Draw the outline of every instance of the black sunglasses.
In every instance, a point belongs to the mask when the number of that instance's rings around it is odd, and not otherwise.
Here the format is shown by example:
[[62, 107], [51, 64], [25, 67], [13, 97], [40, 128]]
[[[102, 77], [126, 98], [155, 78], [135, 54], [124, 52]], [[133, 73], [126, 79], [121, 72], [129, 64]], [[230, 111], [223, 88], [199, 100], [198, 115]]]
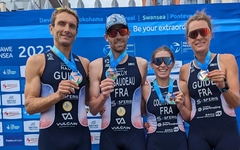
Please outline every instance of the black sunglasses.
[[164, 64], [168, 66], [169, 65], [173, 63], [172, 58], [170, 57], [156, 57], [158, 58], [154, 58], [152, 62], [154, 64], [158, 66], [160, 66], [164, 61]]

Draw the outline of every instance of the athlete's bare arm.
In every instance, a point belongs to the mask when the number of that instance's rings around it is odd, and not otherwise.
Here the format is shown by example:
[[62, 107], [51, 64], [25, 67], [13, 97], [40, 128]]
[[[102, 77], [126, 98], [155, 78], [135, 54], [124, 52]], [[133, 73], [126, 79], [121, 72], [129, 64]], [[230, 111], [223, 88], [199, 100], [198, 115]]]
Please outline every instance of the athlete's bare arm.
[[45, 65], [45, 58], [44, 54], [36, 54], [38, 55], [31, 56], [27, 61], [25, 72], [25, 81], [26, 79], [25, 88], [25, 106], [26, 110], [29, 114], [33, 114], [46, 111], [49, 109], [59, 101], [62, 99], [64, 99], [67, 94], [74, 93], [74, 90], [71, 88], [80, 89], [74, 81], [66, 80], [61, 81], [58, 88], [58, 91], [46, 97], [40, 97], [41, 85], [40, 76], [41, 78]]
[[235, 109], [239, 106], [240, 102], [239, 89], [239, 79], [238, 68], [237, 63], [235, 57], [231, 54], [220, 54], [219, 59], [221, 70], [214, 70], [209, 73], [210, 80], [216, 83], [217, 84], [215, 85], [221, 89], [223, 89], [225, 86], [224, 78], [226, 78], [226, 80], [229, 85], [229, 90], [226, 90], [228, 91], [222, 93], [226, 101], [229, 106]]
[[175, 97], [181, 96], [181, 98], [178, 102], [176, 99], [176, 104], [179, 110], [184, 121], [188, 122], [189, 123], [191, 115], [191, 103], [189, 93], [188, 86], [186, 82], [184, 81], [179, 81], [179, 84], [181, 92], [182, 95], [178, 95]]
[[[94, 115], [95, 115], [102, 110], [104, 105], [106, 101], [110, 96], [110, 93], [114, 91], [114, 80], [110, 79], [107, 78], [101, 81], [101, 76], [103, 68], [103, 65], [102, 58], [100, 58], [90, 63], [89, 70], [90, 88], [90, 102], [89, 104], [90, 108], [90, 112]], [[101, 89], [101, 93], [100, 95], [100, 91]]]
[[[147, 60], [144, 59], [140, 57], [136, 57], [136, 59], [138, 66], [141, 76], [142, 79], [141, 86], [144, 86], [145, 84], [147, 74], [148, 64]], [[146, 115], [145, 110], [145, 102], [142, 98], [141, 105], [141, 113]], [[141, 91], [143, 92], [143, 90]], [[141, 94], [143, 95], [143, 93]]]
[[86, 58], [79, 56], [78, 56], [81, 61], [82, 64], [86, 73], [86, 77], [85, 92], [85, 105], [89, 106], [89, 101], [90, 103], [89, 96], [89, 67], [90, 61]]

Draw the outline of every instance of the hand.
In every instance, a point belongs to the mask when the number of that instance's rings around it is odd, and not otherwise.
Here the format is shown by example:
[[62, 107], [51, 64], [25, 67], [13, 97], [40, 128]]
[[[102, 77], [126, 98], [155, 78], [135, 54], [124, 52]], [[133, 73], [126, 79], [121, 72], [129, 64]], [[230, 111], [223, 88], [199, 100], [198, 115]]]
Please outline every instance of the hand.
[[79, 89], [78, 84], [71, 80], [62, 80], [59, 84], [58, 89], [56, 93], [57, 94], [58, 94], [60, 100], [64, 99], [66, 95], [71, 94], [71, 93], [75, 94], [75, 90], [73, 89]]
[[104, 112], [105, 112], [106, 108], [104, 105], [100, 112], [101, 118]]
[[225, 86], [224, 77], [225, 79], [225, 72], [221, 70], [214, 70], [210, 72], [209, 72], [207, 77], [211, 79], [208, 80], [215, 82], [217, 87], [221, 89], [223, 89]]
[[146, 123], [144, 124], [146, 132], [148, 132], [149, 127], [150, 129], [150, 124], [148, 122], [144, 122]]
[[181, 92], [179, 91], [177, 92], [172, 93], [176, 96], [175, 97], [174, 99], [176, 104], [179, 110], [180, 109], [184, 106], [184, 94]]
[[107, 78], [103, 80], [102, 80], [100, 85], [101, 93], [103, 97], [104, 100], [105, 98], [105, 100], [110, 97], [110, 93], [114, 91], [114, 80], [112, 79]]

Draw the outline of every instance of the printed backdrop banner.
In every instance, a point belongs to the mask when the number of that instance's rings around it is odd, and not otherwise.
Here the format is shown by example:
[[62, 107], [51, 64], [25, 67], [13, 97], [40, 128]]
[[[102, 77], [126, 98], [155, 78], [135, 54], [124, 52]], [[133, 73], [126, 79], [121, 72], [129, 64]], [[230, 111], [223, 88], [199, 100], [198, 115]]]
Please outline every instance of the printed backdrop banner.
[[[106, 18], [113, 13], [121, 13], [126, 17], [131, 34], [128, 43], [127, 48], [128, 54], [145, 58], [149, 62], [153, 51], [157, 48], [164, 45], [169, 47], [173, 52], [177, 61], [172, 73], [178, 78], [179, 69], [184, 64], [190, 62], [193, 58], [193, 52], [190, 46], [187, 42], [184, 33], [186, 20], [193, 15], [198, 10], [205, 9], [206, 13], [212, 16], [213, 27], [213, 37], [210, 47], [211, 52], [216, 53], [231, 53], [236, 57], [238, 65], [240, 64], [240, 49], [238, 45], [240, 38], [240, 2], [233, 4], [209, 4], [166, 6], [115, 8], [76, 9], [79, 16], [80, 21], [77, 38], [74, 43], [73, 48], [73, 53], [86, 57], [91, 61], [100, 57], [106, 56], [110, 49], [109, 44], [104, 40]], [[33, 11], [1, 12], [0, 15], [0, 106], [0, 149], [4, 149], [9, 150], [13, 149], [24, 150], [33, 150], [37, 149], [37, 145], [39, 129], [39, 122], [40, 114], [30, 115], [25, 111], [24, 104], [25, 66], [27, 60], [30, 56], [48, 51], [53, 45], [53, 38], [49, 31], [49, 25], [51, 22], [51, 15], [54, 10], [35, 10]], [[89, 127], [91, 131], [93, 150], [97, 150], [100, 137], [101, 120], [100, 116], [92, 116], [87, 107]], [[149, 66], [148, 74], [149, 76], [154, 74], [153, 70]], [[240, 116], [240, 110], [236, 109], [237, 115]]]

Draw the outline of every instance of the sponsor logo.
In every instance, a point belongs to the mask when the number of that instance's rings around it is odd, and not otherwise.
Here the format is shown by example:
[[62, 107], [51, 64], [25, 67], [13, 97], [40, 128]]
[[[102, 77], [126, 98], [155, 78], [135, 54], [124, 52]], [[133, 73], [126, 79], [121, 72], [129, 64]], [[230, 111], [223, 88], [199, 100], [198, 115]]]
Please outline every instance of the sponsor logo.
[[127, 126], [114, 126], [116, 127], [111, 127], [113, 131], [127, 131], [131, 129], [131, 127]]
[[119, 100], [118, 103], [118, 105], [128, 105], [132, 104], [132, 100]]
[[28, 146], [37, 146], [38, 145], [38, 141], [39, 135], [37, 134], [27, 134], [29, 135], [24, 135], [25, 145]]
[[123, 107], [119, 107], [116, 112], [117, 112], [118, 116], [124, 116], [126, 112], [125, 108]]
[[111, 107], [117, 106], [116, 105], [116, 103], [114, 99], [112, 102], [111, 100]]
[[26, 66], [20, 66], [20, 75], [21, 77], [25, 77], [25, 70]]
[[128, 66], [135, 66], [135, 63], [128, 63]]
[[4, 92], [15, 92], [20, 91], [20, 85], [19, 80], [5, 80], [1, 81], [1, 91]]
[[28, 119], [36, 119], [40, 118], [40, 113], [35, 113], [37, 114], [30, 115], [27, 113], [25, 108], [23, 108], [23, 118]]
[[53, 55], [52, 53], [48, 53], [47, 56], [47, 60], [54, 60]]
[[21, 114], [22, 114], [21, 108], [3, 108], [3, 119], [18, 119], [22, 118]]
[[74, 127], [78, 125], [78, 123], [76, 122], [59, 122], [55, 124], [60, 128], [70, 127]]
[[99, 144], [100, 138], [100, 132], [92, 132], [90, 133], [91, 135], [91, 143], [94, 144]]
[[173, 130], [174, 132], [178, 132], [179, 131], [179, 127], [174, 127]]
[[216, 111], [215, 113], [215, 117], [216, 116], [218, 117], [222, 115], [222, 111]]
[[80, 61], [78, 58], [74, 58], [75, 61], [78, 62]]
[[179, 43], [175, 42], [173, 42], [170, 46], [171, 51], [175, 53], [178, 53], [181, 49], [181, 47]]
[[4, 138], [4, 145], [7, 146], [23, 146], [24, 144], [23, 135], [5, 135]]
[[158, 123], [157, 126], [160, 127], [162, 126], [162, 123]]
[[39, 132], [39, 121], [35, 121], [31, 120], [32, 121], [26, 121], [22, 122], [24, 123], [24, 132]]
[[88, 119], [88, 125], [90, 130], [101, 130], [101, 119]]
[[71, 113], [62, 113], [62, 116], [64, 120], [72, 120], [73, 119]]
[[72, 107], [72, 103], [69, 101], [65, 101], [62, 106], [64, 110], [68, 112], [71, 111]]
[[19, 74], [19, 68], [16, 66], [3, 66], [5, 67], [0, 67], [0, 78], [15, 78], [19, 77], [20, 72]]
[[22, 122], [20, 121], [6, 121], [8, 122], [3, 122], [4, 130], [4, 132], [10, 132], [8, 133], [18, 132], [22, 132]]
[[21, 105], [21, 103], [20, 94], [3, 94], [2, 97], [2, 105], [10, 106], [17, 105]]
[[210, 66], [211, 67], [219, 65], [216, 63], [211, 63]]
[[116, 121], [118, 125], [122, 124], [126, 124], [125, 120], [123, 119], [125, 118], [116, 118]]
[[0, 122], [0, 133], [4, 132], [3, 131], [2, 122]]
[[0, 135], [0, 147], [4, 146], [3, 143], [3, 135]]

